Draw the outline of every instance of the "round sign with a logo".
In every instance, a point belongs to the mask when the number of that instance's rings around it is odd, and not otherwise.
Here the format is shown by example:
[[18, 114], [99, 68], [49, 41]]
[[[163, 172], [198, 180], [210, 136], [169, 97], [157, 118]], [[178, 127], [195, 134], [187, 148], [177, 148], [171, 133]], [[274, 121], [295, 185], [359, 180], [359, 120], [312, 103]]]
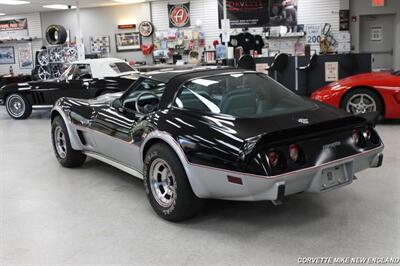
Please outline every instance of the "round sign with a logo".
[[139, 28], [139, 33], [144, 37], [148, 37], [152, 35], [154, 31], [154, 28], [152, 23], [148, 21], [144, 21], [140, 23]]
[[169, 15], [170, 24], [174, 27], [180, 27], [191, 26], [189, 25], [190, 19], [190, 13], [188, 8], [186, 5], [182, 4], [183, 5], [176, 5], [170, 6]]

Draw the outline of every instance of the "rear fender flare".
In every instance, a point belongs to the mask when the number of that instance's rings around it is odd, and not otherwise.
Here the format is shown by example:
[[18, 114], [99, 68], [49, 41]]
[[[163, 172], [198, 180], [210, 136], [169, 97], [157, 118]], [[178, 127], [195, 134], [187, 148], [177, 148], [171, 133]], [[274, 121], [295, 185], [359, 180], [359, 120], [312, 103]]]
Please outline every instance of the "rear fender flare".
[[142, 168], [143, 170], [144, 165], [143, 165], [146, 154], [144, 154], [145, 149], [146, 145], [150, 140], [154, 140], [156, 139], [160, 141], [165, 142], [175, 152], [179, 159], [185, 171], [192, 189], [195, 195], [199, 197], [199, 195], [203, 195], [205, 190], [204, 186], [202, 185], [201, 180], [199, 180], [192, 174], [191, 167], [190, 163], [187, 158], [179, 143], [167, 132], [161, 131], [156, 130], [148, 134], [142, 144], [140, 148]]

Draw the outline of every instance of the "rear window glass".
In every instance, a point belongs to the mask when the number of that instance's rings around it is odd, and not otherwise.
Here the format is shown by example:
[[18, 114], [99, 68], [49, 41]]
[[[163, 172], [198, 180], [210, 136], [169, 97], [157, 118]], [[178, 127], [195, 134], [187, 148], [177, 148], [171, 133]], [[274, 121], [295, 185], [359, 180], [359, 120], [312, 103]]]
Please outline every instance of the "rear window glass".
[[135, 71], [131, 66], [124, 62], [116, 62], [118, 63], [114, 63], [110, 64], [110, 67], [117, 73], [123, 73], [128, 72]]
[[175, 100], [174, 106], [181, 108], [189, 109], [220, 114], [226, 114], [238, 117], [264, 117], [303, 111], [314, 107], [313, 103], [305, 100], [265, 75], [257, 73], [239, 73], [227, 75], [201, 78], [190, 81], [184, 85]]

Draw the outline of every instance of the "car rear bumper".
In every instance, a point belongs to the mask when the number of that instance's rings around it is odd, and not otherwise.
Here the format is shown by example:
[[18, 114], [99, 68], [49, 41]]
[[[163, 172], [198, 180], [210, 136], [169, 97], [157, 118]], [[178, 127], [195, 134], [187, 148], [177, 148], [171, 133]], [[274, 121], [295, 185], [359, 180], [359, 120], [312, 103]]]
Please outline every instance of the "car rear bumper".
[[[192, 164], [188, 163], [184, 165], [194, 192], [199, 198], [214, 198], [230, 200], [250, 201], [273, 200], [280, 200], [282, 197], [302, 192], [309, 192], [318, 193], [327, 191], [341, 187], [353, 183], [354, 174], [368, 168], [378, 167], [382, 164], [383, 156], [383, 144], [382, 146], [362, 153], [344, 158], [320, 165], [276, 176], [261, 176], [229, 171]], [[331, 169], [340, 169], [343, 173], [343, 178], [338, 178], [338, 183], [331, 187], [326, 186], [327, 172]]]

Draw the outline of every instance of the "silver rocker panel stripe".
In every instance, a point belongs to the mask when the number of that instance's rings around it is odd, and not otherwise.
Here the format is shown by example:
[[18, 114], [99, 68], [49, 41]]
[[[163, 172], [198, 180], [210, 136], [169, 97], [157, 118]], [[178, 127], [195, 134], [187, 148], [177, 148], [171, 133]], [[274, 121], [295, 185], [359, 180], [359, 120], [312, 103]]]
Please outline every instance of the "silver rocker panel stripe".
[[45, 109], [49, 109], [53, 108], [53, 105], [32, 105], [32, 109], [36, 110]]
[[96, 159], [112, 166], [127, 173], [136, 177], [143, 180], [143, 174], [136, 170], [132, 168], [108, 158], [97, 153], [85, 151], [83, 153], [88, 156], [92, 158]]

